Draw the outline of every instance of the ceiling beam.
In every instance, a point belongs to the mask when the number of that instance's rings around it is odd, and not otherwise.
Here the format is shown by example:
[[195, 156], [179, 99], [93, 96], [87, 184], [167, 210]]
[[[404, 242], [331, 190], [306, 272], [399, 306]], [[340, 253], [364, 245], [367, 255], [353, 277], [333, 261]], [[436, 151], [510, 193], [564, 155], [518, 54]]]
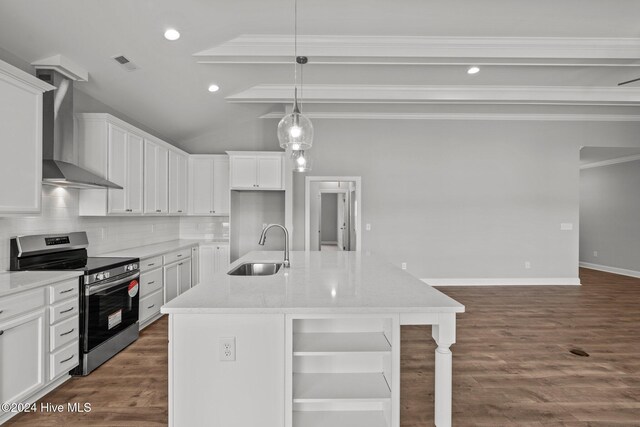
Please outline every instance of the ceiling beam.
[[[479, 104], [523, 104], [546, 105], [611, 105], [640, 106], [640, 88], [630, 87], [575, 87], [553, 86], [417, 86], [395, 85], [318, 85], [305, 85], [302, 98], [304, 104]], [[224, 98], [231, 103], [292, 103], [293, 85], [274, 85], [262, 84]]]
[[[507, 38], [483, 37], [358, 36], [322, 36], [304, 35], [298, 37], [298, 54], [308, 56], [312, 64], [343, 65], [353, 64], [376, 65], [456, 65], [463, 64], [486, 65], [566, 66], [593, 66], [640, 67], [640, 38], [579, 38], [515, 37]], [[193, 55], [199, 63], [258, 64], [291, 64], [294, 48], [293, 37], [289, 35], [242, 35]]]

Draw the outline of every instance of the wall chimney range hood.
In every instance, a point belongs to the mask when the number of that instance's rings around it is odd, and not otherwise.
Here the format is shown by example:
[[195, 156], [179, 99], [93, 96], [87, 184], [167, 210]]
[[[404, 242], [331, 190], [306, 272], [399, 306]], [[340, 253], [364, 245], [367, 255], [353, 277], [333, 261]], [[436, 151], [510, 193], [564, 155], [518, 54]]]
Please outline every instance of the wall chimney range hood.
[[73, 64], [60, 55], [32, 63], [36, 68], [36, 76], [42, 80], [56, 87], [56, 89], [43, 94], [43, 159], [42, 180], [43, 184], [50, 185], [84, 189], [108, 188], [117, 189], [122, 189], [122, 187], [74, 164], [75, 156], [73, 106], [73, 80], [87, 81], [88, 73], [78, 67], [72, 72], [69, 66]]

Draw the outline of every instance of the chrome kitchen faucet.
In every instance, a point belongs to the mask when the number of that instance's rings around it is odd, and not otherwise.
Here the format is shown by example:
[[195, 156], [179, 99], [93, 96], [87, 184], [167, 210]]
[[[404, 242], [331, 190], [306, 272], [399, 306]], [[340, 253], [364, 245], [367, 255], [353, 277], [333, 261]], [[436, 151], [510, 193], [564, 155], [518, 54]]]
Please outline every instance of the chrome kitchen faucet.
[[273, 227], [278, 227], [282, 229], [285, 235], [284, 261], [283, 265], [286, 269], [290, 267], [289, 251], [289, 234], [287, 228], [279, 224], [269, 224], [263, 229], [258, 243], [261, 245], [264, 245], [266, 241], [266, 235], [268, 230]]

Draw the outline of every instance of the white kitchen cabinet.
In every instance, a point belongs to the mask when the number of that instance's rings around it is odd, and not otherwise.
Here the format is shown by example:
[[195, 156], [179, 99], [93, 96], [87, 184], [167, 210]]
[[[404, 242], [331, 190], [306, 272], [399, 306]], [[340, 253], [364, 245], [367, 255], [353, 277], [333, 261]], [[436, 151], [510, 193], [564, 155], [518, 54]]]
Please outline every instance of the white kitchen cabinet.
[[108, 124], [108, 168], [107, 179], [123, 187], [123, 190], [115, 189], [108, 189], [108, 213], [115, 214], [142, 214], [143, 204], [143, 138], [113, 124]]
[[31, 75], [0, 60], [0, 141], [2, 148], [0, 155], [0, 188], [0, 214], [39, 213], [41, 209], [42, 155], [43, 116], [42, 105], [43, 93], [55, 88]]
[[223, 273], [227, 271], [229, 266], [229, 243], [204, 243], [200, 245], [200, 283], [208, 283], [216, 273]]
[[164, 214], [168, 213], [168, 149], [149, 140], [145, 140], [144, 151], [144, 214]]
[[191, 248], [191, 265], [192, 269], [191, 276], [191, 285], [192, 287], [200, 283], [200, 278], [199, 269], [200, 261], [199, 254], [200, 246], [195, 246]]
[[165, 295], [164, 302], [167, 303], [179, 295], [185, 292], [191, 288], [191, 258], [189, 257], [181, 261], [175, 262], [164, 266], [164, 275]]
[[169, 213], [181, 215], [187, 213], [188, 183], [188, 157], [171, 149], [169, 152]]
[[0, 323], [0, 388], [0, 402], [17, 403], [28, 397], [45, 385], [45, 357], [46, 353], [45, 346], [45, 308], [43, 307], [28, 314]]
[[278, 152], [228, 152], [230, 161], [230, 188], [233, 190], [284, 190], [284, 153]]
[[187, 197], [187, 154], [165, 142], [111, 115], [98, 113], [76, 113], [76, 133], [78, 141], [78, 165], [122, 186], [124, 190], [108, 189], [84, 189], [79, 192], [79, 216], [91, 216], [161, 214], [170, 212], [170, 206], [174, 207], [174, 213], [186, 213]]
[[179, 295], [187, 291], [191, 288], [192, 284], [192, 262], [191, 258], [190, 258], [178, 263], [179, 271]]
[[224, 155], [191, 155], [189, 161], [189, 202], [190, 206], [189, 213], [193, 215], [229, 215], [229, 163], [228, 156]]

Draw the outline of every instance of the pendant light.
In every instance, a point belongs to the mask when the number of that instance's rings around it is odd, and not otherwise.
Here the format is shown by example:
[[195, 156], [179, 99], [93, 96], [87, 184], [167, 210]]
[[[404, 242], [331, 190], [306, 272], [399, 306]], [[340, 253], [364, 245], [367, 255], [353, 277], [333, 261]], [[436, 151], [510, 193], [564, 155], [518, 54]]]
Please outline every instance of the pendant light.
[[294, 151], [306, 150], [311, 148], [313, 139], [313, 127], [310, 120], [300, 112], [298, 101], [297, 84], [297, 75], [298, 65], [302, 66], [307, 63], [308, 59], [304, 56], [297, 56], [297, 0], [294, 0], [294, 100], [292, 112], [284, 116], [279, 123], [277, 131], [280, 147], [284, 149], [290, 149]]
[[293, 151], [291, 156], [293, 163], [293, 171], [302, 173], [311, 171], [312, 165], [312, 160], [309, 155], [308, 151], [302, 150]]

